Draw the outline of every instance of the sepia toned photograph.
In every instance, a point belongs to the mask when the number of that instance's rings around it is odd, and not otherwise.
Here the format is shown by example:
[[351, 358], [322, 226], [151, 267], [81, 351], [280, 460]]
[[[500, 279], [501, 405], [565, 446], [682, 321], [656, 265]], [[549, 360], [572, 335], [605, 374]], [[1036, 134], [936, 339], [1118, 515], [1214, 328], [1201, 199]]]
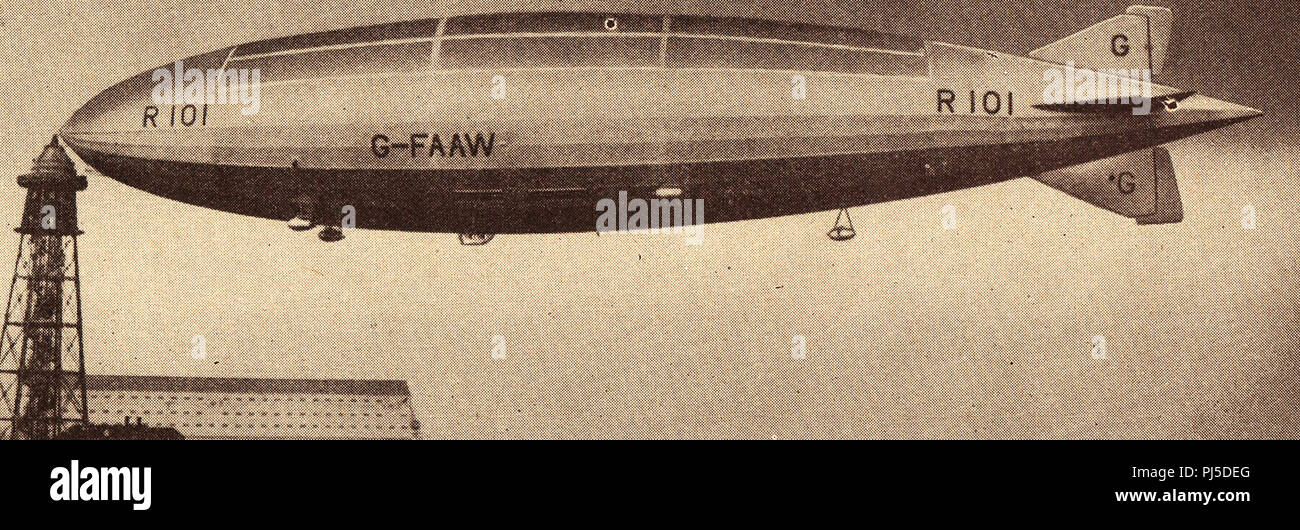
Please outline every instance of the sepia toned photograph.
[[[10, 440], [1294, 440], [1300, 433], [1300, 306], [1297, 97], [1300, 8], [1290, 3], [894, 1], [618, 2], [499, 1], [49, 2], [3, 0], [5, 96], [0, 103], [0, 219], [15, 229], [0, 241], [16, 254], [0, 346], [0, 435]], [[1226, 456], [1197, 466], [1239, 466]], [[67, 489], [84, 475], [73, 460]]]

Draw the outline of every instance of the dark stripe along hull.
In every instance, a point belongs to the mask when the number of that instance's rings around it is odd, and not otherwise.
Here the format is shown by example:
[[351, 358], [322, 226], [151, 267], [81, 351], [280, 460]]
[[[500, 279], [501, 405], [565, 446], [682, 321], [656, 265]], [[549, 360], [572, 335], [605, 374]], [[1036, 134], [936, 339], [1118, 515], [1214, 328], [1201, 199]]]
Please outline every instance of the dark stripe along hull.
[[[704, 222], [711, 223], [782, 216], [910, 198], [983, 185], [1161, 144], [1239, 120], [1136, 131], [1132, 134], [1102, 135], [1051, 141], [803, 158], [587, 168], [485, 170], [319, 170], [192, 164], [109, 155], [88, 151], [81, 155], [89, 164], [129, 185], [178, 201], [245, 215], [282, 220], [294, 216], [293, 199], [306, 192], [320, 197], [322, 211], [337, 211], [344, 204], [356, 207], [357, 228], [429, 232], [545, 233], [595, 231], [597, 213], [595, 206], [601, 198], [617, 199], [619, 190], [626, 189], [631, 197], [652, 198], [655, 187], [597, 188], [579, 192], [526, 192], [530, 182], [554, 182], [556, 172], [567, 172], [566, 180], [597, 182], [702, 182], [684, 189], [683, 198], [705, 200]], [[516, 184], [499, 193], [455, 193], [448, 186], [463, 178]], [[267, 181], [285, 184], [267, 189]]]

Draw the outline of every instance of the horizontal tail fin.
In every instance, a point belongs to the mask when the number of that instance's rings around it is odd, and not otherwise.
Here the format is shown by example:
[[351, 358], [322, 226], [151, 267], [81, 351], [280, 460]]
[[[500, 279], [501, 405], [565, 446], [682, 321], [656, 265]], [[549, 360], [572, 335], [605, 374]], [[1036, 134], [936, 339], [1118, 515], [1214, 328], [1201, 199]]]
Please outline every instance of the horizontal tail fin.
[[1159, 224], [1180, 222], [1184, 216], [1170, 154], [1162, 146], [1040, 174], [1034, 178], [1047, 185], [1093, 205], [1136, 220], [1138, 224]]
[[1091, 69], [1113, 69], [1122, 70], [1149, 69], [1153, 80], [1160, 74], [1166, 59], [1172, 25], [1172, 12], [1164, 7], [1134, 6], [1127, 9], [1126, 14], [1112, 18], [1029, 53], [1030, 57], [1058, 63], [1073, 62], [1079, 66]]

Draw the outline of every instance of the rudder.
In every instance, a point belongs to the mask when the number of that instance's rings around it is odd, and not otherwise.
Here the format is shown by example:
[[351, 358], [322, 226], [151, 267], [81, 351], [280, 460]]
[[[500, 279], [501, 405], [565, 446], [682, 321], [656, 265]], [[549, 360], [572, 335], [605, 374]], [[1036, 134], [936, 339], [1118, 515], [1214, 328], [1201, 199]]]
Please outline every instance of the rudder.
[[1029, 57], [1062, 64], [1073, 62], [1080, 67], [1092, 69], [1149, 70], [1153, 80], [1160, 74], [1166, 59], [1172, 25], [1172, 12], [1167, 8], [1147, 6], [1132, 6], [1127, 9], [1126, 13], [1112, 18], [1029, 53]]

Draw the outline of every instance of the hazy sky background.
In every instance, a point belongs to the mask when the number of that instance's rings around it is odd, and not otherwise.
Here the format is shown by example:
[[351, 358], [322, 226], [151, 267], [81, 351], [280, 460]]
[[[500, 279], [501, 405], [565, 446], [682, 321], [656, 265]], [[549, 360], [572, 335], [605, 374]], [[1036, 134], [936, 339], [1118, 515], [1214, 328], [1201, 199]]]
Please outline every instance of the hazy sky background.
[[[501, 236], [485, 247], [461, 247], [452, 235], [360, 231], [331, 246], [276, 222], [221, 213], [162, 199], [94, 174], [80, 199], [87, 354], [92, 372], [165, 375], [407, 379], [427, 437], [478, 437], [1296, 437], [1300, 429], [1297, 357], [1300, 352], [1296, 114], [1297, 4], [1278, 1], [1271, 5], [1174, 7], [1176, 23], [1166, 82], [1269, 111], [1264, 118], [1171, 145], [1187, 219], [1178, 225], [1143, 227], [1028, 180], [852, 210], [860, 236], [845, 244], [825, 238], [835, 212], [708, 226], [701, 247], [662, 237]], [[859, 26], [1021, 53], [1123, 12], [1124, 2], [776, 2], [470, 2], [466, 11], [449, 4], [401, 1], [181, 2], [131, 1], [123, 8], [85, 0], [28, 3], [2, 0], [4, 95], [0, 107], [0, 224], [16, 225], [24, 191], [13, 182], [68, 116], [99, 91], [131, 75], [180, 58], [237, 43], [296, 33], [513, 6], [515, 10], [599, 6], [608, 10], [742, 15]], [[1109, 359], [1097, 361], [1089, 355], [1093, 335], [1107, 336]], [[959, 228], [941, 230], [940, 208], [955, 205]], [[189, 357], [191, 336], [207, 337], [208, 359]], [[493, 334], [508, 339], [508, 359], [490, 359]], [[790, 358], [793, 335], [807, 337], [808, 359]], [[1243, 206], [1258, 210], [1258, 229], [1241, 229]], [[0, 243], [15, 252], [16, 233]]]

